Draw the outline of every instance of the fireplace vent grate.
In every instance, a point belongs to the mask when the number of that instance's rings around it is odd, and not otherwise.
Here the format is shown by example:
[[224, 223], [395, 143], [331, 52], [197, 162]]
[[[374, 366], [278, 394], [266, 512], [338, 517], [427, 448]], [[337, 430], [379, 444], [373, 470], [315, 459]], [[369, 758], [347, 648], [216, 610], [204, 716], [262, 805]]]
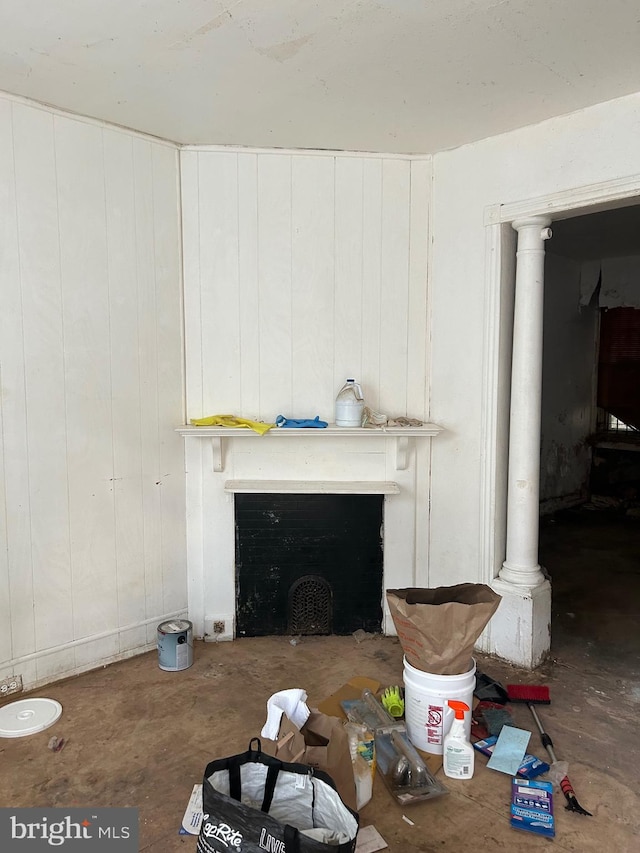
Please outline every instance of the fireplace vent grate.
[[315, 575], [308, 575], [300, 578], [293, 583], [289, 591], [288, 600], [288, 620], [289, 624], [288, 633], [295, 635], [327, 635], [332, 633], [332, 592], [329, 583], [322, 577]]

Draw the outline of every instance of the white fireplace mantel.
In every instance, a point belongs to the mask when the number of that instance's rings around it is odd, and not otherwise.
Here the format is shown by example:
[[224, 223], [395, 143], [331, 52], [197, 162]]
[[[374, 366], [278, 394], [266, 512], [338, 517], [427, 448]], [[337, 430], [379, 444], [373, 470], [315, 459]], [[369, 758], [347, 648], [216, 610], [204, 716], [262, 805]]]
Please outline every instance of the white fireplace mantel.
[[[187, 541], [189, 618], [194, 625], [194, 635], [211, 641], [228, 640], [235, 638], [236, 598], [235, 506], [237, 493], [273, 493], [383, 495], [383, 589], [429, 585], [430, 441], [444, 430], [437, 424], [426, 423], [418, 427], [339, 428], [332, 424], [325, 428], [273, 428], [262, 435], [248, 428], [183, 425], [175, 430], [185, 438], [185, 465], [187, 477]], [[383, 600], [383, 633], [394, 633], [394, 624]]]
[[318, 440], [332, 436], [338, 436], [342, 438], [374, 439], [385, 438], [394, 440], [395, 447], [396, 470], [407, 470], [410, 439], [421, 438], [430, 438], [438, 435], [444, 428], [432, 423], [427, 423], [417, 427], [391, 427], [385, 426], [370, 428], [349, 428], [330, 425], [325, 428], [273, 428], [261, 435], [247, 428], [212, 427], [184, 425], [176, 429], [184, 438], [211, 439], [213, 455], [213, 470], [221, 473], [224, 469], [224, 449], [225, 439], [250, 438], [265, 440], [293, 440], [300, 438]]

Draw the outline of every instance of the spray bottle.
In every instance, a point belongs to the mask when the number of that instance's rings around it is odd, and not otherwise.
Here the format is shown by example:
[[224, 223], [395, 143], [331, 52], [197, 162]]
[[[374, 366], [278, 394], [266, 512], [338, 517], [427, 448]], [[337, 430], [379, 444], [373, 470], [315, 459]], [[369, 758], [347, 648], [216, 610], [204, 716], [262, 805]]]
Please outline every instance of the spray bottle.
[[448, 704], [455, 714], [451, 727], [443, 742], [443, 767], [446, 777], [461, 779], [469, 779], [473, 776], [474, 768], [474, 750], [470, 742], [467, 738], [464, 726], [464, 718], [465, 712], [470, 712], [470, 708], [466, 703], [455, 700], [448, 700]]

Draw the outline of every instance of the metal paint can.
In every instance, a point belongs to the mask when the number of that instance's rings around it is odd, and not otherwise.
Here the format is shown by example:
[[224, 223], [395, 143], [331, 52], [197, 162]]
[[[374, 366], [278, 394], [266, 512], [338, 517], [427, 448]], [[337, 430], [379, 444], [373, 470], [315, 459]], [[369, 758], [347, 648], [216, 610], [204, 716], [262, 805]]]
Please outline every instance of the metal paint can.
[[157, 629], [157, 640], [159, 664], [160, 669], [166, 671], [179, 671], [189, 668], [193, 662], [193, 651], [192, 622], [185, 620], [173, 619], [160, 624]]

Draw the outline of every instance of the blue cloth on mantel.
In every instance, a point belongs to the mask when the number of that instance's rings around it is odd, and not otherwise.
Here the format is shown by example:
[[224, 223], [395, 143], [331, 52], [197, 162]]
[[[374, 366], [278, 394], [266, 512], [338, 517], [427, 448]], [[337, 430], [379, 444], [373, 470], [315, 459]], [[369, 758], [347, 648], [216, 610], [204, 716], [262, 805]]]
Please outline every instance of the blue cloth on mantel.
[[282, 415], [278, 415], [275, 420], [276, 426], [282, 428], [326, 428], [328, 423], [320, 420], [318, 415], [313, 419], [296, 419], [286, 418]]

